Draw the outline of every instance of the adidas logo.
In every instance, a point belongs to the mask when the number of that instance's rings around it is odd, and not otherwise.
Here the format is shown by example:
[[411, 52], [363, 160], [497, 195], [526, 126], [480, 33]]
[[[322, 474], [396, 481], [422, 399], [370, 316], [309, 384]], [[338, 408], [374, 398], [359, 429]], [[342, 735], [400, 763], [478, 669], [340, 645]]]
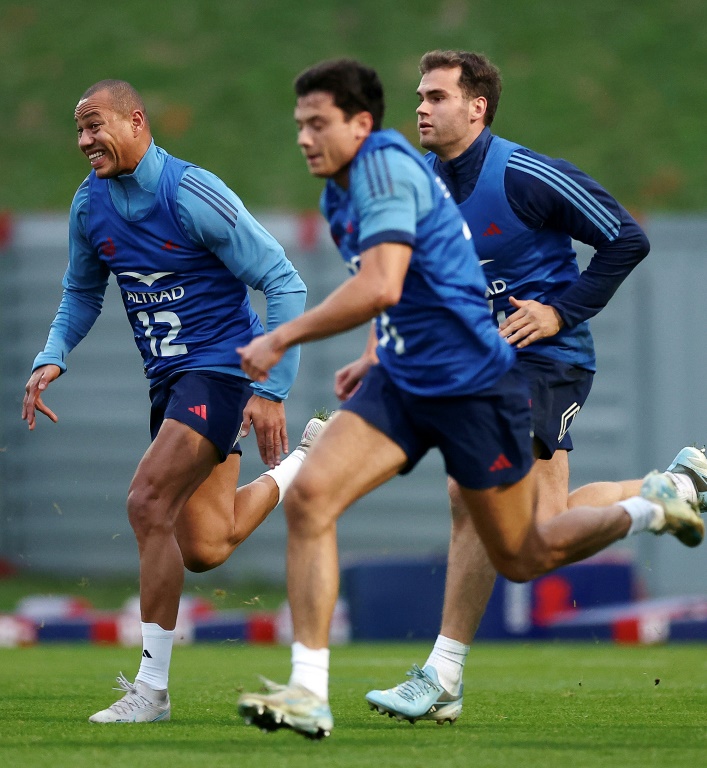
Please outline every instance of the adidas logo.
[[193, 413], [203, 419], [207, 421], [207, 409], [206, 405], [200, 405], [196, 406], [188, 407], [188, 411]]
[[492, 221], [488, 228], [483, 233], [483, 237], [491, 236], [501, 234], [502, 230]]
[[144, 651], [143, 649], [142, 657], [148, 658], [151, 659], [153, 658], [147, 649], [145, 649]]
[[509, 469], [513, 466], [503, 453], [501, 453], [494, 462], [489, 468], [489, 472], [493, 472], [505, 469]]

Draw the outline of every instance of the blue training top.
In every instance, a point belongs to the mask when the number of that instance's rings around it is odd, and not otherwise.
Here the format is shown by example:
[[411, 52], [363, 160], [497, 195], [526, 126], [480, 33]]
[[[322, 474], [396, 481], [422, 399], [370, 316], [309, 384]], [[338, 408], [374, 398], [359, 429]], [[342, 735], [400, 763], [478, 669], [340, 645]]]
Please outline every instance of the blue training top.
[[[630, 214], [594, 180], [567, 161], [550, 158], [493, 135], [486, 127], [468, 149], [456, 158], [443, 163], [433, 152], [424, 158], [447, 186], [470, 227], [487, 279], [489, 304], [498, 323], [515, 310], [507, 299], [532, 299], [555, 308], [565, 324], [557, 335], [536, 341], [517, 353], [541, 355], [594, 371], [596, 366], [593, 343], [587, 321], [605, 306], [625, 278], [650, 250], [647, 238]], [[580, 274], [572, 239], [592, 245], [597, 250], [587, 269]]]
[[[152, 144], [134, 173], [105, 180], [92, 173], [77, 192], [71, 212], [70, 262], [64, 280], [64, 294], [44, 351], [35, 359], [34, 368], [51, 362], [66, 370], [65, 357], [89, 330], [101, 309], [109, 272], [114, 272], [144, 365], [146, 376], [154, 383], [177, 371], [198, 369], [213, 370], [244, 376], [236, 350], [264, 330], [248, 299], [248, 284], [266, 292], [269, 330], [302, 313], [307, 290], [280, 246], [252, 217], [235, 194], [212, 174], [169, 155]], [[266, 383], [251, 385], [256, 393], [270, 399], [285, 399], [298, 369], [299, 349], [295, 348], [287, 353]]]
[[322, 195], [321, 208], [329, 222], [332, 236], [352, 272], [357, 270], [362, 252], [386, 241], [408, 244], [413, 250], [400, 301], [377, 318], [378, 358], [397, 386], [414, 394], [426, 396], [452, 396], [475, 393], [493, 385], [512, 365], [516, 356], [509, 344], [500, 338], [484, 297], [485, 281], [468, 228], [443, 184], [430, 173], [419, 153], [396, 130], [374, 131], [363, 143], [349, 170], [349, 188], [345, 191], [330, 178]]

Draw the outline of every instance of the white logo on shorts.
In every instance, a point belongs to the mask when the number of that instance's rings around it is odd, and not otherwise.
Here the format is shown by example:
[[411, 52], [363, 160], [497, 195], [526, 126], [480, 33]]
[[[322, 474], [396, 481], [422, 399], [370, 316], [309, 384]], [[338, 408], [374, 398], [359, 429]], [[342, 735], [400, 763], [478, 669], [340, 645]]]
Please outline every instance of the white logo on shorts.
[[575, 402], [562, 414], [560, 423], [561, 425], [560, 432], [557, 439], [559, 443], [563, 439], [577, 414], [578, 414], [582, 406]]

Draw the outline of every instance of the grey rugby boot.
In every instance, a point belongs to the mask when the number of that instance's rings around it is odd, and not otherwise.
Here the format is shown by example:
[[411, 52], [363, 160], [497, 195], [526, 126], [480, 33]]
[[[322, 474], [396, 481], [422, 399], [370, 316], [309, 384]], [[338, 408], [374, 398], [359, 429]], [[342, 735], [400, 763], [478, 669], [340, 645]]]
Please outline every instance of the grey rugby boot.
[[644, 478], [640, 493], [641, 497], [645, 498], [659, 505], [664, 513], [663, 519], [655, 522], [650, 529], [656, 535], [667, 533], [674, 535], [682, 543], [689, 547], [697, 547], [704, 538], [704, 523], [697, 510], [697, 504], [680, 499], [674, 482], [664, 473], [653, 471]]
[[124, 690], [126, 695], [109, 707], [96, 713], [89, 718], [89, 722], [96, 723], [124, 723], [147, 722], [169, 721], [171, 708], [168, 690], [154, 690], [141, 681], [130, 683], [121, 672], [116, 679], [120, 687], [114, 690]]
[[698, 503], [701, 512], [707, 512], [707, 457], [704, 449], [699, 449], [688, 445], [679, 452], [666, 471], [687, 476], [692, 482], [695, 488]]
[[321, 739], [329, 736], [333, 727], [333, 717], [328, 703], [304, 687], [297, 685], [280, 685], [262, 678], [266, 690], [262, 693], [245, 693], [238, 699], [238, 711], [247, 725], [254, 725], [264, 731], [273, 731], [283, 728], [288, 728], [310, 739]]

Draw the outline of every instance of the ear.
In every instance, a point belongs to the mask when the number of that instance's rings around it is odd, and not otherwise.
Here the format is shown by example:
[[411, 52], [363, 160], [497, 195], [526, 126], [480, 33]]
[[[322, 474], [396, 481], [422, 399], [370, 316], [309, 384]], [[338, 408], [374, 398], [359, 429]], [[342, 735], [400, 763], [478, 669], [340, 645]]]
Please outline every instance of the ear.
[[362, 111], [353, 117], [354, 122], [355, 134], [356, 139], [363, 141], [369, 136], [373, 129], [373, 118], [371, 113], [367, 111]]
[[487, 107], [487, 99], [482, 96], [472, 98], [469, 102], [469, 118], [470, 122], [475, 122], [484, 118]]
[[141, 110], [133, 110], [131, 114], [131, 123], [133, 135], [136, 137], [144, 130], [147, 124], [146, 120], [145, 115]]

